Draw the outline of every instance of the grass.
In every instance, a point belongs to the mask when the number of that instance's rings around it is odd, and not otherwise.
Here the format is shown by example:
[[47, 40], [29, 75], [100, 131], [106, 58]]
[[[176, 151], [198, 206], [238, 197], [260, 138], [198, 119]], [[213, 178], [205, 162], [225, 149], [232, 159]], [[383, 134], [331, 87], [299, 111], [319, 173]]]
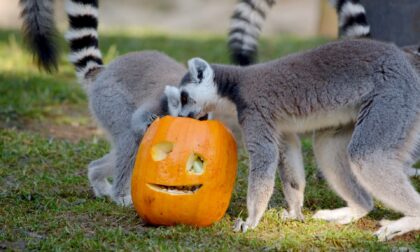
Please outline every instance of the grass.
[[[236, 185], [232, 200], [226, 216], [219, 222], [208, 228], [196, 228], [184, 226], [168, 227], [153, 227], [145, 225], [137, 216], [133, 209], [117, 206], [107, 199], [95, 199], [87, 182], [86, 167], [89, 162], [102, 156], [109, 150], [109, 145], [97, 131], [87, 111], [87, 103], [85, 94], [76, 83], [72, 67], [66, 61], [63, 54], [60, 64], [60, 71], [51, 76], [41, 72], [32, 64], [30, 56], [23, 50], [19, 34], [15, 31], [0, 31], [0, 170], [0, 250], [14, 250], [101, 251], [105, 250], [164, 251], [219, 250], [223, 251], [286, 250], [388, 250], [403, 247], [420, 250], [420, 233], [412, 233], [386, 243], [377, 242], [371, 234], [378, 226], [377, 221], [383, 218], [396, 218], [400, 215], [386, 209], [379, 204], [369, 216], [353, 224], [341, 226], [311, 219], [311, 215], [316, 209], [340, 207], [345, 204], [329, 188], [325, 183], [317, 179], [310, 141], [304, 140], [305, 167], [308, 184], [305, 196], [305, 222], [283, 222], [280, 217], [285, 204], [279, 180], [267, 212], [257, 229], [243, 234], [233, 233], [231, 228], [235, 217], [246, 215], [247, 156], [241, 150]], [[102, 33], [100, 41], [107, 62], [119, 55], [130, 51], [152, 49], [163, 51], [182, 62], [194, 56], [199, 56], [214, 62], [228, 63], [224, 37], [199, 34], [189, 34], [177, 36], [141, 31], [108, 32]], [[261, 59], [266, 60], [292, 52], [313, 47], [326, 41], [321, 39], [304, 40], [287, 36], [261, 41]], [[420, 179], [412, 179], [419, 190]]]

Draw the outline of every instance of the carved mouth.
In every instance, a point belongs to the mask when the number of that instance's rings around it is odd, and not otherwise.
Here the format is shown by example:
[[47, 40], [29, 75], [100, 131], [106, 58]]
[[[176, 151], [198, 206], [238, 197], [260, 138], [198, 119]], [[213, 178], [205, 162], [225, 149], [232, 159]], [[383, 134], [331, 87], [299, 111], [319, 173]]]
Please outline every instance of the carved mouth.
[[193, 185], [175, 186], [169, 186], [157, 184], [148, 184], [149, 188], [153, 189], [153, 190], [165, 193], [178, 195], [193, 194], [197, 192], [202, 186], [202, 184]]

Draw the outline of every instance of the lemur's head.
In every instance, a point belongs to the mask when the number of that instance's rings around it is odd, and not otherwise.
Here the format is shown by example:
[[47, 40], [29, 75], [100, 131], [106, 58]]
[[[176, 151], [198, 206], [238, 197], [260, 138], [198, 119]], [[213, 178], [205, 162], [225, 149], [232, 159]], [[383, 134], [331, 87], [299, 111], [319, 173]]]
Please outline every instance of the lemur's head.
[[206, 117], [206, 115], [214, 110], [218, 99], [216, 84], [214, 82], [214, 71], [208, 63], [202, 59], [198, 58], [193, 58], [188, 61], [188, 72], [181, 81], [180, 87], [181, 111], [180, 116], [199, 118]]
[[162, 101], [162, 105], [164, 110], [167, 110], [167, 113], [172, 116], [179, 116], [180, 112], [181, 112], [181, 108], [180, 91], [178, 87], [166, 85], [164, 92], [164, 95]]

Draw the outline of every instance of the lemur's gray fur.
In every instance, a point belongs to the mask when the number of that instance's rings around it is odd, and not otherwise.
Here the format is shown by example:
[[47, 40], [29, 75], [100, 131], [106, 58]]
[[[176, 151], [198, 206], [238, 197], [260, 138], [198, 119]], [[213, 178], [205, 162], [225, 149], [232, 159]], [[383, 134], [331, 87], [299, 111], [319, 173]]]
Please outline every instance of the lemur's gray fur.
[[[112, 145], [112, 150], [105, 156], [89, 164], [88, 177], [96, 196], [110, 196], [116, 203], [126, 205], [131, 204], [130, 182], [131, 174], [138, 146], [143, 135], [148, 126], [156, 117], [170, 114], [176, 116], [180, 109], [180, 94], [178, 88], [173, 86], [179, 82], [185, 72], [186, 68], [164, 54], [153, 51], [130, 53], [116, 59], [106, 66], [103, 65], [100, 51], [98, 47], [98, 35], [97, 28], [98, 0], [66, 0], [66, 11], [69, 17], [70, 29], [65, 35], [71, 46], [70, 60], [75, 66], [79, 81], [86, 90], [92, 115], [106, 132]], [[34, 12], [36, 21], [45, 13]], [[43, 1], [31, 0], [26, 0], [27, 5]], [[109, 176], [113, 178], [112, 186], [108, 180]], [[50, 5], [52, 1], [42, 2]], [[52, 11], [46, 14], [51, 15]]]
[[189, 60], [189, 71], [181, 83], [182, 116], [199, 116], [213, 110], [221, 100], [228, 100], [236, 106], [238, 119], [242, 129], [250, 159], [247, 203], [248, 217], [245, 221], [237, 221], [235, 230], [245, 230], [255, 227], [261, 219], [273, 190], [275, 171], [279, 167], [289, 209], [286, 215], [292, 218], [302, 218], [303, 193], [305, 185], [299, 142], [296, 138], [296, 134], [315, 130], [315, 150], [318, 163], [330, 185], [348, 203], [346, 208], [318, 211], [313, 217], [345, 224], [365, 216], [373, 207], [371, 195], [405, 216], [399, 220], [387, 223], [375, 233], [382, 241], [410, 231], [420, 229], [420, 196], [411, 184], [404, 170], [414, 162], [419, 148], [420, 116], [420, 78], [401, 49], [390, 44], [362, 39], [358, 40], [344, 40], [328, 44], [307, 52], [292, 55], [266, 63], [245, 67], [238, 67], [214, 64], [210, 66], [206, 61], [196, 58]]

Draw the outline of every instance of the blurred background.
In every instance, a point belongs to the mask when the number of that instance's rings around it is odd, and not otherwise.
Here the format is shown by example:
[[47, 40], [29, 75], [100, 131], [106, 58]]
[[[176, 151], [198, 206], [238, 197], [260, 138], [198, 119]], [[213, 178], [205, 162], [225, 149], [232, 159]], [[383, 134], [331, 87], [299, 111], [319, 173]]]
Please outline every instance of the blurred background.
[[[156, 29], [167, 32], [206, 32], [222, 34], [226, 34], [236, 0], [121, 0], [100, 0], [100, 29], [140, 27]], [[282, 33], [290, 33], [305, 37], [320, 35], [336, 36], [336, 17], [330, 6], [323, 0], [282, 0], [276, 2], [263, 27], [263, 36], [273, 36]], [[0, 0], [0, 28], [16, 28], [20, 27], [18, 0]], [[62, 28], [66, 26], [63, 4], [64, 0], [57, 0], [55, 8], [58, 22]], [[320, 14], [329, 12], [328, 17]]]

